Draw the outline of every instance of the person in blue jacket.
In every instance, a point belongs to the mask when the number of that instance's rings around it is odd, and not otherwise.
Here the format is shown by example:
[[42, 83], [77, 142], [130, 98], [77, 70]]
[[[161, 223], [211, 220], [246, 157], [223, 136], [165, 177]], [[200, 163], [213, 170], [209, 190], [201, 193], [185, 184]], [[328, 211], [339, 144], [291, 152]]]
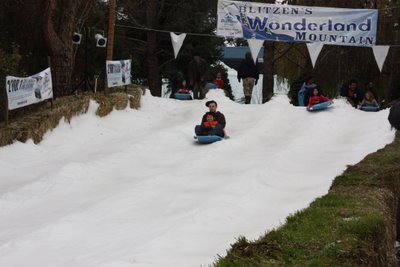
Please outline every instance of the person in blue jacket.
[[312, 96], [313, 88], [314, 90], [317, 86], [314, 82], [313, 78], [312, 77], [308, 77], [306, 80], [306, 82], [304, 82], [299, 92], [298, 93], [298, 98], [299, 106], [308, 106], [310, 97]]

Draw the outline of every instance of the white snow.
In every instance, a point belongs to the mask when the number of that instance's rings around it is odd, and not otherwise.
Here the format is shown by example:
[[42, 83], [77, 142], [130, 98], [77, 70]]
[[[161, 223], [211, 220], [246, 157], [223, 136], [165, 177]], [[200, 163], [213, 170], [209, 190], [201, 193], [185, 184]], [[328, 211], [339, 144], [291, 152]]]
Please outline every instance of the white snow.
[[333, 109], [317, 113], [308, 113], [302, 108], [290, 106], [286, 96], [279, 95], [266, 105], [244, 105], [233, 102], [224, 97], [220, 89], [208, 93], [208, 98], [217, 100], [220, 110], [227, 118], [227, 130], [231, 138], [211, 145], [197, 145], [193, 139], [193, 129], [205, 111], [205, 100], [185, 101], [144, 96], [141, 110], [113, 111], [108, 117], [100, 118], [95, 116], [96, 104], [92, 103], [88, 113], [72, 119], [71, 124], [64, 123], [46, 135], [42, 143], [36, 145], [31, 142], [14, 144], [0, 149], [0, 266], [60, 266], [64, 267], [83, 266], [119, 267], [136, 266], [204, 266], [213, 262], [218, 254], [222, 255], [240, 234], [254, 240], [267, 230], [280, 225], [288, 215], [306, 207], [317, 197], [326, 194], [333, 179], [345, 169], [347, 164], [355, 164], [367, 155], [393, 141], [394, 135], [387, 121], [388, 111], [367, 113], [353, 109], [342, 100], [336, 100]]

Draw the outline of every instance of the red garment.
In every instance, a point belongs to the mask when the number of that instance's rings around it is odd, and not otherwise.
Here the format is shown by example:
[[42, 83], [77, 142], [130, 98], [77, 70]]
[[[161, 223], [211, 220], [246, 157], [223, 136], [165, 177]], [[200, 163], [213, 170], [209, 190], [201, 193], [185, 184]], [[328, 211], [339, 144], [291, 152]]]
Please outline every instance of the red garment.
[[185, 94], [189, 94], [191, 92], [186, 88], [182, 88], [178, 90], [177, 93]]
[[[214, 118], [214, 120], [216, 120], [224, 129], [226, 126], [226, 121], [225, 117], [221, 112], [217, 111], [218, 112], [212, 112], [212, 114]], [[207, 120], [207, 115], [208, 111], [207, 113], [203, 115], [202, 119], [202, 123], [206, 122]]]
[[224, 81], [221, 79], [216, 79], [212, 82], [214, 83], [219, 87], [217, 88], [224, 89]]
[[203, 126], [208, 127], [214, 127], [219, 123], [216, 121], [205, 121], [207, 122], [203, 122]]
[[314, 105], [319, 103], [328, 102], [326, 101], [330, 101], [332, 100], [322, 95], [314, 95], [310, 97], [308, 106], [307, 107], [309, 108]]

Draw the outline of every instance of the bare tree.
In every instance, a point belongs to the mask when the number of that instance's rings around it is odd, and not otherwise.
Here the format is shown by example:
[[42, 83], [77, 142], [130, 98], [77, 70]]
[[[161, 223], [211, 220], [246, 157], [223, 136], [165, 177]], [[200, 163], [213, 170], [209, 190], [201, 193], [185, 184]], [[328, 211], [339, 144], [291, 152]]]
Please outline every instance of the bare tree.
[[[160, 74], [158, 54], [157, 36], [157, 32], [151, 30], [147, 32], [147, 42], [148, 48], [147, 52], [148, 74], [148, 81], [150, 90], [153, 96], [161, 96], [161, 91]], [[147, 0], [146, 12], [146, 16], [147, 26], [152, 29], [157, 29], [159, 22], [158, 14], [159, 0]]]
[[57, 97], [64, 96], [71, 93], [71, 79], [74, 61], [73, 56], [74, 55], [73, 50], [72, 37], [78, 18], [87, 12], [94, 0], [81, 1], [77, 0], [46, 0], [43, 27], [44, 36], [49, 52], [51, 59], [51, 64], [53, 80], [54, 94]]
[[[273, 42], [271, 41], [265, 41], [264, 44], [264, 56], [263, 54], [264, 62], [263, 84], [262, 91], [262, 102], [264, 103], [270, 100], [273, 95], [274, 91], [274, 73], [275, 75], [274, 67], [275, 47]], [[265, 0], [264, 3], [274, 4], [276, 0]]]

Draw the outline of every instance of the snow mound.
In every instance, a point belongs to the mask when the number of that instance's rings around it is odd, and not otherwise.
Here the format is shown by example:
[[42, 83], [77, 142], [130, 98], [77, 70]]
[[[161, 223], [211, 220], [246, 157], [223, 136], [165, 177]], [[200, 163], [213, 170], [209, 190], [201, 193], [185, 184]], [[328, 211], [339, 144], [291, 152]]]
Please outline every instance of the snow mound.
[[[278, 95], [265, 105], [243, 105], [230, 101], [221, 90], [211, 90], [204, 100], [182, 101], [144, 96], [141, 110], [115, 111], [105, 118], [96, 117], [93, 107], [87, 114], [72, 119], [71, 124], [61, 122], [59, 127], [48, 133], [40, 145], [16, 143], [0, 149], [0, 266], [171, 266], [195, 266], [212, 263], [218, 253], [222, 255], [239, 234], [255, 239], [267, 230], [280, 225], [288, 215], [306, 207], [317, 197], [327, 193], [333, 178], [341, 173], [348, 164], [355, 164], [367, 155], [393, 141], [395, 135], [387, 121], [388, 111], [369, 113], [356, 110], [342, 100], [335, 100], [333, 108], [320, 113], [308, 113], [304, 108], [291, 106], [286, 96]], [[208, 100], [215, 100], [227, 119], [227, 130], [231, 138], [211, 145], [197, 145], [193, 139], [193, 129], [207, 110], [204, 104]]]

